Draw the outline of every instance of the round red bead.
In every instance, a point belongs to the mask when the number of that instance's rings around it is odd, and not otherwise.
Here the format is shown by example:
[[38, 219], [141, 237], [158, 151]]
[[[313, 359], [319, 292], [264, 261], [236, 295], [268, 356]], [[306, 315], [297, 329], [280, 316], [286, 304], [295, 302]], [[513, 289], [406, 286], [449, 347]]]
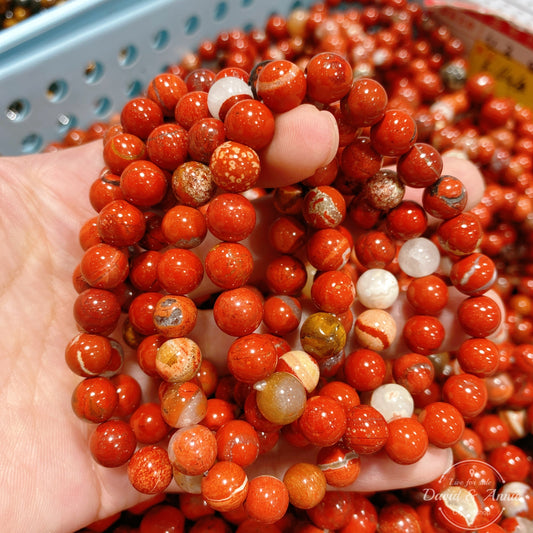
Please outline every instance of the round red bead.
[[128, 464], [128, 477], [133, 487], [140, 492], [144, 494], [158, 494], [163, 492], [168, 486], [172, 480], [172, 468], [166, 450], [157, 446], [146, 446], [136, 451], [131, 458]]
[[344, 444], [351, 450], [359, 454], [373, 454], [380, 450], [385, 444], [389, 436], [389, 431], [387, 422], [380, 412], [368, 405], [359, 405], [350, 409], [347, 414], [346, 431], [343, 440]]
[[406, 153], [416, 142], [417, 132], [417, 128], [416, 123], [412, 117], [404, 111], [398, 110], [388, 110], [380, 120], [371, 127], [370, 137], [373, 148], [379, 153], [385, 156], [396, 157]]
[[216, 299], [213, 310], [213, 314], [216, 324], [221, 330], [229, 335], [238, 336], [242, 336], [250, 334], [258, 327], [262, 320], [263, 312], [263, 304], [262, 299], [255, 290], [247, 287], [242, 287], [224, 291]]
[[311, 444], [322, 447], [336, 444], [341, 438], [345, 432], [346, 428], [346, 417], [345, 410], [340, 402], [327, 396], [317, 395], [308, 399], [304, 410], [299, 420], [299, 428], [302, 433]]
[[428, 435], [423, 425], [417, 420], [413, 418], [397, 418], [389, 421], [389, 436], [384, 448], [388, 456], [395, 462], [401, 464], [412, 464], [421, 459], [426, 452], [428, 447]]
[[497, 330], [501, 321], [501, 311], [497, 303], [491, 298], [487, 296], [475, 296], [464, 299], [459, 306], [457, 313], [458, 319], [461, 326], [466, 333], [474, 337], [487, 337]]
[[324, 104], [330, 104], [342, 98], [350, 91], [352, 84], [352, 69], [349, 63], [345, 58], [338, 54], [329, 52], [321, 52], [313, 56], [306, 65], [307, 93], [308, 98]]
[[128, 423], [120, 420], [109, 420], [98, 425], [90, 437], [90, 450], [94, 460], [103, 466], [111, 468], [118, 467], [126, 464], [133, 454], [136, 446], [136, 440], [133, 432]]

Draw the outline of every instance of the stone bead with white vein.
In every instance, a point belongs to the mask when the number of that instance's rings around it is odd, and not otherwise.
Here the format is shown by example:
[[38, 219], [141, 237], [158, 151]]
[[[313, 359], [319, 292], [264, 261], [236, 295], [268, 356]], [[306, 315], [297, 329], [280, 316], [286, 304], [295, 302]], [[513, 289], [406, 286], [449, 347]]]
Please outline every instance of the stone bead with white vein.
[[422, 237], [407, 240], [401, 247], [398, 256], [398, 263], [403, 272], [410, 276], [418, 278], [432, 274], [438, 269], [440, 262], [440, 254], [436, 245], [431, 240]]
[[385, 309], [391, 306], [398, 298], [399, 290], [398, 282], [395, 276], [389, 271], [384, 269], [375, 268], [368, 270], [361, 274], [357, 282], [356, 287], [357, 298], [361, 304], [368, 308]]

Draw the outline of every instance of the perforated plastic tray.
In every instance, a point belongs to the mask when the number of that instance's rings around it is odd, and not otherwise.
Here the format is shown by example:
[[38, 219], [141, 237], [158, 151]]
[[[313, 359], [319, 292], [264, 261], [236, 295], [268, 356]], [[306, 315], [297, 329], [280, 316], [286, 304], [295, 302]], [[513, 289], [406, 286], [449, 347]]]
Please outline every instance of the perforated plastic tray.
[[246, 28], [263, 25], [271, 13], [288, 14], [294, 7], [311, 5], [313, 0], [290, 1], [276, 0], [70, 0], [0, 33], [0, 155], [9, 155], [36, 152], [49, 142], [60, 139], [72, 126], [86, 128], [96, 121], [105, 120], [121, 109], [127, 100], [140, 92], [155, 75], [179, 60], [188, 52], [196, 49], [201, 40], [215, 37], [221, 31], [237, 27]]

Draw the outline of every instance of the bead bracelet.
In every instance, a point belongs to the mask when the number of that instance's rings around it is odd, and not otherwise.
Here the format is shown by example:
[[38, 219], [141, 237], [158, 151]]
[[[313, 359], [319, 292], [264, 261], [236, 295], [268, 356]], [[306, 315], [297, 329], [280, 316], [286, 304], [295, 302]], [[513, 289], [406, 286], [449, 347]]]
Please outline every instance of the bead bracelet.
[[[510, 442], [523, 436], [524, 421], [511, 437], [512, 416], [532, 405], [531, 334], [518, 324], [531, 324], [529, 277], [511, 282], [502, 252], [517, 240], [516, 224], [527, 238], [531, 189], [522, 174], [532, 169], [526, 141], [533, 137], [531, 114], [506, 99], [493, 96], [494, 82], [485, 74], [466, 80], [462, 45], [415, 5], [397, 1], [334, 14], [323, 5], [270, 20], [264, 33], [235, 30], [201, 46], [198, 55], [152, 80], [144, 94], [125, 105], [118, 124], [105, 128], [103, 153], [106, 167], [90, 189], [90, 201], [98, 214], [79, 233], [84, 254], [73, 279], [78, 295], [73, 310], [81, 331], [67, 346], [66, 359], [71, 370], [84, 378], [73, 394], [74, 412], [97, 426], [89, 442], [95, 461], [110, 468], [126, 464], [133, 487], [146, 494], [162, 493], [173, 479], [184, 492], [200, 494], [209, 507], [231, 521], [231, 513], [266, 524], [283, 521], [287, 509], [303, 509], [316, 528], [340, 529], [375, 512], [369, 499], [354, 493], [326, 491], [327, 487], [346, 488], [360, 475], [360, 457], [381, 451], [398, 464], [414, 464], [430, 445], [453, 448], [456, 460], [489, 457], [481, 478], [492, 468], [502, 473], [504, 482], [522, 483], [521, 499], [528, 495], [528, 455]], [[256, 189], [261, 163], [258, 154], [274, 136], [274, 115], [293, 109], [304, 102], [332, 112], [340, 129], [339, 155], [328, 165], [295, 185], [269, 190]], [[424, 531], [436, 527], [461, 529], [473, 511], [476, 529], [497, 521], [504, 505], [491, 498], [491, 509], [467, 508], [468, 517], [451, 515], [451, 494], [465, 486], [469, 475], [455, 471], [456, 478], [437, 479], [439, 500], [414, 505], [423, 487], [415, 488], [407, 502], [384, 505], [379, 514], [380, 529], [407, 519]], [[267, 474], [248, 480], [245, 470], [262, 454], [274, 450], [280, 438], [293, 446], [318, 447], [316, 462], [295, 463], [281, 480]], [[191, 337], [200, 309], [211, 308], [217, 328], [234, 339], [226, 353], [228, 375], [220, 375]], [[268, 231], [268, 243], [277, 254], [267, 265], [264, 281], [250, 286], [255, 260], [245, 244], [257, 229], [253, 198], [258, 196], [278, 212]], [[489, 186], [481, 204], [466, 212], [467, 192], [459, 177], [444, 174], [441, 153], [452, 149], [466, 155], [482, 169]], [[124, 344], [135, 350], [139, 368], [157, 383], [158, 401], [141, 403], [141, 386], [121, 371], [125, 349], [112, 336], [121, 323]], [[457, 351], [443, 352], [444, 331], [442, 313], [451, 298], [460, 295], [456, 323], [465, 336]], [[491, 339], [501, 325], [501, 309], [487, 293], [491, 287], [512, 304], [508, 340]], [[400, 333], [390, 308], [403, 298], [408, 319]], [[205, 276], [218, 290], [208, 299], [193, 296]], [[194, 252], [210, 235], [218, 241], [201, 260]], [[420, 190], [420, 202], [403, 199], [406, 187]], [[199, 64], [218, 58], [223, 64], [218, 73]], [[517, 272], [529, 256], [519, 250], [513, 266]], [[486, 449], [493, 426], [502, 434]], [[409, 26], [414, 23], [420, 35], [413, 41]], [[374, 35], [367, 30], [379, 23], [383, 28]], [[510, 166], [496, 165], [507, 154]]]

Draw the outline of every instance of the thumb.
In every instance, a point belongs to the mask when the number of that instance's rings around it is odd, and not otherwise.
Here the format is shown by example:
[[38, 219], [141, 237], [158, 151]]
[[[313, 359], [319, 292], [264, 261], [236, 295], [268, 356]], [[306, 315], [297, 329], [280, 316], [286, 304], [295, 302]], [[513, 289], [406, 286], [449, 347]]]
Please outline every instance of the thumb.
[[336, 120], [330, 112], [318, 110], [314, 105], [304, 104], [277, 116], [274, 136], [270, 144], [260, 153], [262, 164], [262, 172], [258, 187], [279, 187], [292, 184], [302, 180], [314, 174], [317, 169], [330, 163], [336, 155], [339, 142], [339, 135]]

